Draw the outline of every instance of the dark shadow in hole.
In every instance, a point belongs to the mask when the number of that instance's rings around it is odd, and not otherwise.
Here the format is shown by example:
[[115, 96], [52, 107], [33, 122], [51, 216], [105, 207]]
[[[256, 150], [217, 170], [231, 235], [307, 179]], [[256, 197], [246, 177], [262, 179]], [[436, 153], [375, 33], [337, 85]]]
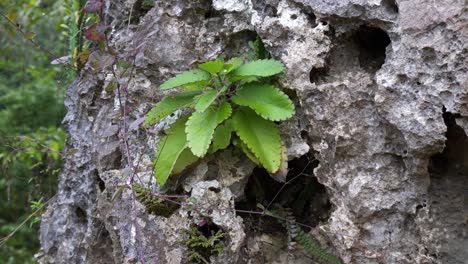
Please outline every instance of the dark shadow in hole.
[[328, 71], [327, 67], [316, 67], [312, 68], [309, 74], [310, 82], [313, 83], [317, 83], [320, 81], [325, 81], [326, 76], [328, 75]]
[[384, 0], [382, 3], [383, 6], [392, 13], [398, 14], [399, 13], [399, 9], [397, 4], [395, 0]]
[[445, 145], [444, 151], [433, 156], [432, 155], [431, 161], [429, 167], [429, 173], [431, 173], [431, 176], [445, 174], [451, 165], [452, 167], [453, 163], [460, 163], [459, 165], [455, 164], [455, 166], [462, 168], [464, 167], [467, 168], [468, 164], [464, 164], [468, 158], [464, 156], [468, 155], [465, 147], [468, 147], [467, 142], [467, 136], [462, 128], [456, 124], [456, 118], [460, 118], [460, 114], [454, 114], [447, 112], [445, 108], [443, 108], [443, 116], [444, 122], [447, 127], [447, 131], [445, 134], [447, 139]]
[[75, 210], [75, 214], [78, 222], [83, 224], [86, 225], [88, 220], [86, 211], [81, 208], [82, 207], [77, 206]]
[[105, 182], [98, 176], [97, 175], [98, 181], [98, 185], [101, 192], [105, 190], [106, 186], [105, 187]]
[[376, 71], [381, 68], [385, 61], [386, 55], [386, 48], [391, 42], [391, 41], [387, 33], [381, 29], [373, 27], [365, 26], [361, 26], [353, 35], [353, 39], [357, 45], [359, 50], [359, 63], [362, 68], [367, 69], [372, 71]]
[[[319, 183], [313, 174], [313, 169], [318, 166], [318, 161], [305, 155], [300, 158], [288, 162], [289, 168], [287, 179], [288, 184], [281, 190], [284, 184], [276, 181], [264, 169], [256, 168], [250, 178], [245, 189], [246, 198], [242, 201], [236, 203], [236, 209], [250, 211], [259, 211], [256, 204], [259, 203], [266, 207], [271, 203], [270, 209], [280, 206], [284, 208], [290, 208], [294, 214], [297, 222], [311, 226], [315, 226], [329, 217], [331, 212], [331, 205], [325, 187]], [[241, 213], [248, 227], [264, 233], [284, 232], [283, 228], [277, 219], [245, 213]], [[309, 230], [305, 227], [304, 230]]]

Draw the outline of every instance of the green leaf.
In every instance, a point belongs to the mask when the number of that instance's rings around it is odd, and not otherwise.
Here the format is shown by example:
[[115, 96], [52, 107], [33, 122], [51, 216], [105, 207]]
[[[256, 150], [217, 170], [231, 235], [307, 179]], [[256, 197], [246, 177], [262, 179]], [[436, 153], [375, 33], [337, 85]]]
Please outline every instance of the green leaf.
[[262, 42], [261, 38], [257, 37], [258, 38], [254, 41], [250, 41], [248, 44], [251, 49], [252, 50], [248, 52], [249, 56], [250, 59], [253, 60], [264, 59], [268, 59], [271, 57], [269, 53], [266, 49], [263, 42]]
[[201, 112], [205, 111], [208, 107], [212, 105], [212, 104], [216, 99], [218, 95], [218, 91], [214, 90], [215, 89], [211, 89], [206, 91], [198, 98], [197, 104], [196, 102], [195, 109], [200, 112]]
[[158, 150], [155, 156], [154, 164], [155, 166], [154, 170], [154, 174], [156, 178], [159, 185], [163, 186], [166, 182], [171, 173], [171, 172], [175, 165], [178, 158], [187, 146], [187, 141], [185, 131], [185, 125], [189, 116], [184, 116], [177, 120], [166, 132], [167, 136], [164, 137], [160, 140]]
[[274, 60], [256, 60], [243, 65], [238, 68], [234, 71], [232, 73], [233, 76], [259, 76], [263, 77], [270, 76], [280, 73], [284, 70], [284, 66], [281, 62]]
[[281, 149], [281, 159], [280, 168], [274, 173], [270, 174], [271, 177], [277, 181], [282, 183], [286, 182], [286, 180], [288, 172], [288, 163], [287, 148], [283, 145]]
[[160, 89], [164, 89], [162, 90], [174, 88], [186, 85], [190, 85], [196, 83], [208, 81], [211, 77], [211, 76], [208, 72], [201, 70], [197, 69], [193, 69], [195, 70], [186, 71], [179, 74], [174, 77], [169, 79], [162, 84], [161, 83]]
[[294, 114], [294, 105], [287, 95], [274, 86], [273, 85], [258, 83], [250, 83], [244, 85], [237, 91], [236, 95], [232, 97], [232, 101], [237, 104], [243, 106], [247, 106], [253, 109], [258, 114], [262, 116], [263, 118], [275, 121], [285, 120], [291, 118]]
[[179, 156], [176, 162], [172, 171], [172, 174], [177, 175], [183, 172], [183, 171], [187, 166], [191, 165], [196, 162], [199, 158], [194, 155], [193, 154], [189, 148], [185, 148]]
[[186, 125], [186, 129], [188, 144], [194, 155], [199, 157], [203, 157], [207, 152], [209, 147], [216, 127], [225, 120], [231, 115], [232, 111], [230, 104], [224, 101], [218, 108], [212, 107], [203, 112], [194, 112], [188, 120]]
[[187, 107], [194, 101], [194, 97], [200, 94], [202, 91], [191, 91], [187, 92], [182, 92], [177, 94], [169, 95], [165, 97], [152, 108], [150, 112], [145, 116], [144, 126], [149, 126], [154, 124], [158, 122], [163, 118], [177, 110], [182, 108]]
[[232, 131], [232, 127], [229, 123], [225, 123], [220, 125], [216, 128], [216, 129], [213, 136], [213, 142], [211, 146], [211, 152], [213, 153], [219, 150], [221, 150], [227, 148], [230, 144]]
[[213, 61], [208, 61], [199, 65], [199, 69], [200, 68], [212, 74], [216, 74], [222, 71], [224, 66], [224, 62], [221, 60], [215, 60]]
[[261, 166], [259, 161], [255, 156], [250, 150], [244, 142], [236, 137], [237, 138], [233, 140], [233, 144], [242, 150], [251, 161], [257, 165]]
[[240, 66], [241, 66], [243, 62], [243, 58], [241, 57], [235, 57], [233, 58], [232, 58], [225, 64], [224, 68], [226, 72], [227, 73], [228, 73], [236, 69]]
[[249, 148], [260, 162], [270, 173], [274, 173], [279, 169], [281, 160], [281, 148], [282, 144], [279, 131], [275, 124], [271, 121], [264, 119], [249, 108], [241, 107], [233, 116], [233, 127], [239, 137]]

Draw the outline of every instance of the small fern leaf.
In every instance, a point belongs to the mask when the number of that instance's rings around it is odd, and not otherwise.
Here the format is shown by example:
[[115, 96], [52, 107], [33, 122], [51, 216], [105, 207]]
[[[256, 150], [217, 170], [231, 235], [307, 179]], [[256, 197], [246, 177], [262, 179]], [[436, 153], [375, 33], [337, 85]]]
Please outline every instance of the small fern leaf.
[[160, 140], [158, 150], [155, 156], [154, 164], [155, 166], [154, 170], [154, 174], [159, 185], [162, 186], [165, 184], [172, 171], [175, 164], [178, 158], [183, 151], [187, 146], [187, 141], [185, 131], [185, 125], [189, 116], [184, 116], [177, 120], [166, 132], [167, 135]]
[[234, 71], [232, 73], [233, 76], [256, 76], [265, 77], [274, 75], [280, 73], [284, 70], [284, 66], [281, 62], [274, 60], [256, 60], [243, 65], [238, 68]]
[[271, 173], [275, 173], [279, 168], [281, 160], [281, 148], [282, 144], [279, 131], [275, 124], [271, 121], [263, 119], [252, 110], [248, 108], [242, 107], [233, 115], [233, 127], [240, 139], [245, 143], [262, 165], [266, 169]]
[[230, 145], [232, 130], [232, 126], [229, 126], [231, 125], [225, 123], [218, 126], [215, 131], [213, 137], [213, 141], [210, 152], [213, 153], [219, 150], [225, 149], [226, 148]]
[[179, 74], [174, 77], [169, 79], [162, 84], [161, 83], [160, 89], [164, 90], [178, 87], [186, 85], [190, 85], [195, 83], [204, 82], [208, 82], [209, 79], [210, 81], [211, 76], [208, 72], [198, 69], [193, 69], [195, 70], [186, 71]]
[[169, 95], [165, 97], [152, 108], [150, 112], [145, 116], [144, 126], [149, 126], [154, 124], [158, 122], [163, 118], [177, 110], [186, 107], [190, 106], [193, 101], [195, 96], [199, 95], [202, 92], [198, 91], [190, 91], [188, 92], [183, 92], [173, 95]]
[[201, 112], [205, 111], [208, 107], [212, 105], [212, 104], [216, 99], [218, 95], [218, 91], [214, 90], [215, 89], [211, 89], [206, 91], [198, 98], [197, 104], [196, 102], [195, 109], [200, 112]]
[[262, 116], [263, 118], [275, 121], [285, 120], [291, 118], [294, 114], [294, 105], [287, 95], [272, 85], [259, 83], [250, 83], [242, 86], [238, 91], [235, 96], [232, 97], [232, 101], [237, 104], [243, 106], [247, 106], [253, 109], [258, 114]]
[[199, 68], [212, 74], [216, 74], [222, 71], [224, 66], [224, 62], [221, 60], [216, 60], [212, 61], [208, 61], [199, 65]]
[[191, 116], [187, 122], [185, 131], [187, 135], [188, 144], [192, 152], [195, 156], [202, 157], [207, 153], [209, 147], [216, 127], [225, 120], [231, 115], [232, 111], [230, 104], [224, 101], [219, 107], [209, 107], [206, 111], [202, 112], [194, 112]]

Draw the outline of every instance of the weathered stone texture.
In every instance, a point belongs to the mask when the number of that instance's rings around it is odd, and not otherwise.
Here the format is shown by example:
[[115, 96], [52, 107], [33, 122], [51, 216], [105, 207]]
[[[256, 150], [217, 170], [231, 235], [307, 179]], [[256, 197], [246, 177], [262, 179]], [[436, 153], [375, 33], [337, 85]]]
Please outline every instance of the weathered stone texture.
[[[66, 103], [68, 113], [64, 121], [71, 138], [65, 167], [60, 176], [59, 194], [42, 219], [40, 263], [170, 263], [186, 263], [186, 249], [178, 243], [184, 238], [181, 228], [189, 228], [201, 215], [210, 217], [229, 234], [228, 251], [212, 261], [216, 263], [261, 263], [250, 257], [259, 241], [272, 242], [273, 238], [263, 237], [255, 242], [244, 232], [242, 219], [234, 214], [234, 200], [242, 198], [244, 185], [254, 166], [246, 158], [229, 151], [205, 161], [187, 178], [184, 187], [201, 200], [196, 213], [191, 214], [185, 206], [168, 218], [148, 214], [144, 206], [134, 200], [129, 189], [120, 187], [126, 184], [133, 168], [137, 170], [137, 179], [157, 187], [152, 178], [152, 158], [162, 130], [176, 118], [169, 117], [150, 129], [139, 128], [143, 115], [166, 93], [157, 90], [158, 85], [169, 76], [222, 54], [228, 57], [246, 53], [248, 41], [259, 35], [275, 59], [281, 60], [288, 68], [280, 83], [293, 96], [298, 107], [296, 117], [281, 126], [290, 159], [312, 152], [320, 162], [314, 174], [327, 189], [332, 205], [332, 215], [312, 232], [324, 232], [336, 253], [347, 263], [429, 263], [452, 264], [465, 263], [468, 258], [468, 188], [468, 76], [467, 72], [468, 8], [464, 0], [214, 0], [176, 0], [158, 1], [147, 13], [134, 9], [139, 1], [122, 0], [106, 2], [106, 19], [113, 27], [110, 44], [123, 59], [135, 56], [135, 72], [128, 88], [128, 151], [122, 142], [122, 119], [118, 94], [106, 92], [102, 84], [110, 79], [109, 72], [94, 74], [84, 72], [69, 88]], [[287, 249], [271, 246], [265, 259], [271, 263], [287, 263]], [[307, 263], [312, 260], [298, 257], [294, 263]], [[206, 186], [215, 186], [216, 193]]]

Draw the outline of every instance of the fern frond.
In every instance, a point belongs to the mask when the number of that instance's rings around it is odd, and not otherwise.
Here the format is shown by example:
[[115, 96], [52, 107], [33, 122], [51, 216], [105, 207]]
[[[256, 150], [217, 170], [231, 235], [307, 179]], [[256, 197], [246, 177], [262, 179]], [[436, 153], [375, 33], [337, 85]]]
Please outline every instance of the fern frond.
[[285, 213], [285, 217], [286, 221], [280, 221], [287, 230], [288, 232], [288, 241], [289, 243], [289, 238], [298, 242], [304, 249], [307, 253], [318, 260], [323, 263], [334, 264], [342, 264], [342, 262], [339, 258], [323, 249], [319, 243], [310, 235], [304, 232], [296, 223], [295, 217], [289, 208], [284, 209]]

